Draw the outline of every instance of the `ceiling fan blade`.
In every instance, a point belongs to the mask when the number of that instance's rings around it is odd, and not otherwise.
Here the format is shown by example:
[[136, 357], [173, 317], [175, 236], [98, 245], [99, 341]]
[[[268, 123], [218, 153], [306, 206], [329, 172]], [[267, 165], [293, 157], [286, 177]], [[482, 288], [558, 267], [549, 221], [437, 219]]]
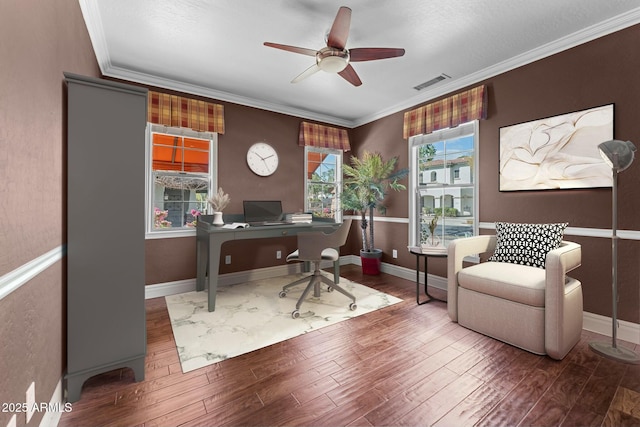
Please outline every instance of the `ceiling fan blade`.
[[350, 58], [350, 62], [358, 62], [382, 59], [404, 56], [405, 50], [401, 48], [355, 48], [349, 50]]
[[275, 48], [287, 51], [301, 54], [311, 56], [315, 56], [317, 52], [316, 50], [305, 48], [287, 45], [268, 42], [264, 42], [264, 46]]
[[314, 65], [310, 67], [296, 77], [290, 82], [292, 83], [297, 83], [317, 72], [320, 70], [320, 69], [317, 64], [314, 64]]
[[349, 33], [351, 17], [351, 9], [342, 5], [339, 10], [334, 21], [327, 38], [327, 46], [343, 50], [345, 47]]
[[356, 87], [361, 85], [362, 83], [359, 77], [356, 72], [350, 64], [343, 70], [338, 73], [341, 76], [350, 83]]

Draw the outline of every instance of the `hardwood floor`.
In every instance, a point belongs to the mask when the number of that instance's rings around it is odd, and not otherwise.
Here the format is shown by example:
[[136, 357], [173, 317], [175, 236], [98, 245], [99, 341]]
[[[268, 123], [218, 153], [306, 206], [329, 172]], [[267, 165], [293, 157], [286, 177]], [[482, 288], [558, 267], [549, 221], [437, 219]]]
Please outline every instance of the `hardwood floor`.
[[[340, 273], [345, 277], [404, 299], [401, 303], [185, 374], [181, 370], [164, 298], [147, 300], [147, 357], [145, 381], [135, 384], [131, 370], [122, 369], [94, 377], [85, 383], [80, 401], [73, 404], [73, 410], [62, 415], [59, 426], [370, 426], [472, 426], [640, 426], [640, 366], [623, 364], [600, 357], [588, 349], [589, 341], [610, 339], [585, 331], [580, 342], [562, 362], [526, 352], [463, 328], [449, 320], [445, 303], [434, 302], [418, 307], [415, 300], [415, 283], [383, 273], [379, 276], [362, 276], [359, 266], [345, 266]], [[439, 290], [429, 291], [437, 297]], [[633, 344], [619, 342], [632, 348]]]

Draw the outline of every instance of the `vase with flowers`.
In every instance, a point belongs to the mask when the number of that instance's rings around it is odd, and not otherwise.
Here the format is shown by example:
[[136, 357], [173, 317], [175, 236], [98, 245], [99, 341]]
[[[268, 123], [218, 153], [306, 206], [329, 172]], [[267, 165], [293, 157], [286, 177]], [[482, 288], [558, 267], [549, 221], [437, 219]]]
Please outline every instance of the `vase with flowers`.
[[435, 215], [434, 216], [429, 223], [428, 227], [430, 232], [430, 235], [428, 239], [430, 246], [438, 246], [440, 242], [439, 238], [436, 236], [435, 231], [438, 221], [438, 217], [439, 216]]
[[211, 196], [207, 200], [213, 210], [213, 214], [214, 216], [212, 224], [218, 226], [224, 225], [222, 214], [223, 209], [230, 203], [230, 199], [229, 195], [224, 193], [223, 189], [219, 186], [217, 193]]
[[[421, 222], [424, 224], [421, 228], [421, 244], [422, 252], [445, 251], [446, 249], [442, 244], [440, 238], [436, 232], [436, 229], [438, 224], [439, 216], [437, 212], [430, 220], [423, 216]], [[427, 228], [429, 233], [427, 236]]]

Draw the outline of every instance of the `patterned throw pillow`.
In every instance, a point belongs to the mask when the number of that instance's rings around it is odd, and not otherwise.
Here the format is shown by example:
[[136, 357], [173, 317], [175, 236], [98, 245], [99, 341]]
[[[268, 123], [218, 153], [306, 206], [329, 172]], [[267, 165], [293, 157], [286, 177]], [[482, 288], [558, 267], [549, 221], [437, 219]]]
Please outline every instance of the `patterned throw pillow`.
[[548, 252], [559, 247], [563, 237], [564, 231], [569, 223], [537, 224], [515, 223], [496, 222], [496, 236], [497, 242], [495, 250], [489, 261], [506, 262], [544, 268], [546, 256]]

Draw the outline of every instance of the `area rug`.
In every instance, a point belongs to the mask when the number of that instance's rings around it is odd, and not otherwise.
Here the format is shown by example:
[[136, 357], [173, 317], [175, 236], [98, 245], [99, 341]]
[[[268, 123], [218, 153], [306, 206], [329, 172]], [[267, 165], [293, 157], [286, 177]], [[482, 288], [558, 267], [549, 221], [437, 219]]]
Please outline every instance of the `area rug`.
[[350, 299], [336, 291], [326, 293], [326, 286], [322, 286], [321, 297], [315, 298], [312, 291], [301, 306], [299, 319], [293, 319], [291, 314], [306, 285], [302, 284], [290, 290], [285, 298], [278, 297], [281, 287], [300, 278], [303, 274], [294, 274], [228, 286], [218, 287], [215, 312], [207, 311], [207, 292], [190, 292], [165, 297], [183, 372], [187, 372], [264, 347], [398, 303], [403, 300], [340, 277], [340, 285], [356, 297], [357, 308], [353, 311], [349, 310]]

